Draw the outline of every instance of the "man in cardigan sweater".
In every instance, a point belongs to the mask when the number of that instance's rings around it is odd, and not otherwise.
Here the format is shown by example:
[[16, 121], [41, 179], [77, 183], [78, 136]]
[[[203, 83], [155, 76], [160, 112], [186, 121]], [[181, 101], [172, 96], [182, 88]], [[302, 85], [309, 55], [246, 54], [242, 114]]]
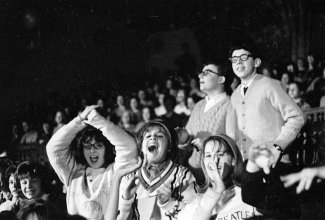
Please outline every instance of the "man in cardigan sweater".
[[290, 163], [288, 155], [283, 155], [283, 152], [287, 147], [296, 137], [304, 123], [303, 115], [300, 109], [286, 92], [282, 84], [277, 80], [272, 79], [256, 73], [256, 69], [261, 65], [261, 59], [257, 57], [254, 48], [243, 44], [229, 50], [231, 56], [229, 59], [232, 63], [232, 67], [235, 74], [241, 79], [241, 83], [233, 93], [231, 97], [231, 102], [237, 114], [237, 122], [238, 130], [236, 133], [236, 140], [241, 150], [244, 159], [247, 159], [248, 149], [255, 143], [266, 143], [275, 156], [271, 164], [274, 166], [282, 154], [281, 162]]
[[222, 134], [226, 134], [232, 138], [235, 138], [236, 119], [235, 121], [235, 112], [231, 105], [230, 97], [226, 95], [225, 89], [226, 75], [221, 65], [210, 63], [203, 67], [202, 72], [198, 74], [200, 82], [200, 90], [206, 94], [205, 98], [197, 103], [194, 108], [187, 124], [186, 129], [190, 135], [194, 138], [190, 146], [194, 148], [191, 155], [188, 160], [188, 166], [195, 177], [198, 184], [202, 184], [204, 181], [204, 175], [201, 166], [201, 150], [205, 139], [213, 135]]

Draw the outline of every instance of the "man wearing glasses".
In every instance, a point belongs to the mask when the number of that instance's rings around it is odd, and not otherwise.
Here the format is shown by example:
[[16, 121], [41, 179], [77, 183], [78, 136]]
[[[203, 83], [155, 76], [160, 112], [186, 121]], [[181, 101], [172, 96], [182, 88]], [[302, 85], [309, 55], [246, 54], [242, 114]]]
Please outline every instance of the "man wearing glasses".
[[286, 92], [286, 90], [280, 81], [269, 78], [257, 73], [256, 69], [260, 66], [261, 62], [254, 47], [244, 44], [231, 48], [229, 60], [231, 60], [233, 72], [240, 78], [241, 83], [233, 93], [231, 97], [231, 102], [237, 114], [237, 119], [238, 133], [236, 133], [236, 140], [241, 150], [244, 159], [248, 159], [248, 150], [253, 144], [266, 142], [274, 157], [269, 165], [275, 165], [279, 158], [283, 163], [290, 163], [289, 158], [285, 150], [290, 143], [294, 140], [304, 123], [303, 115], [300, 109], [294, 102]]
[[225, 83], [227, 79], [227, 76], [221, 64], [209, 63], [203, 66], [202, 72], [198, 73], [198, 75], [200, 86], [200, 90], [206, 94], [205, 98], [197, 103], [194, 108], [187, 124], [186, 129], [193, 138], [190, 146], [194, 147], [192, 154], [188, 160], [188, 166], [196, 178], [197, 182], [200, 184], [204, 183], [204, 175], [201, 166], [201, 152], [204, 140], [208, 137], [219, 134], [226, 134], [234, 139], [236, 125], [234, 108], [231, 107], [230, 97], [226, 95], [225, 88]]

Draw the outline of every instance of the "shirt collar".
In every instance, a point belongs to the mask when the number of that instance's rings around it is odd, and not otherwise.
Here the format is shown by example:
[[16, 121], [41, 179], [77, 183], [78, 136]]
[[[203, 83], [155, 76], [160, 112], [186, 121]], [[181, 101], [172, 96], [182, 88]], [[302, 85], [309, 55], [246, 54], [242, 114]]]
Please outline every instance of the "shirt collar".
[[206, 101], [209, 102], [214, 101], [216, 102], [224, 98], [225, 96], [226, 98], [226, 92], [222, 92], [224, 93], [221, 93], [211, 97], [207, 95], [208, 96], [205, 96]]
[[251, 77], [246, 84], [243, 84], [243, 82], [241, 82], [241, 86], [242, 88], [247, 87], [249, 87], [251, 84], [253, 80], [256, 76], [258, 74], [254, 73]]

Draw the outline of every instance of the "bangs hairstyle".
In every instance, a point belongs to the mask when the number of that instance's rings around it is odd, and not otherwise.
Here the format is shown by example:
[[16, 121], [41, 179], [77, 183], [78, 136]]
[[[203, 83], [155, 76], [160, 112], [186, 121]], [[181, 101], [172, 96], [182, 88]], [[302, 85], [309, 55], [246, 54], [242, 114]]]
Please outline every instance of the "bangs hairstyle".
[[178, 148], [178, 137], [175, 129], [166, 121], [160, 119], [156, 119], [146, 123], [139, 131], [136, 138], [138, 149], [140, 153], [142, 149], [142, 144], [144, 137], [144, 135], [148, 132], [152, 130], [152, 128], [157, 127], [161, 129], [165, 134], [167, 138], [168, 143], [167, 150], [167, 154], [166, 159], [170, 159], [176, 162], [177, 162]]
[[243, 165], [243, 160], [239, 149], [233, 140], [229, 137], [225, 135], [218, 135], [216, 136], [211, 136], [204, 141], [203, 148], [203, 154], [201, 157], [201, 165], [205, 178], [205, 182], [199, 189], [200, 192], [205, 192], [208, 187], [211, 186], [211, 181], [209, 176], [205, 168], [204, 161], [204, 154], [206, 146], [208, 142], [218, 143], [226, 148], [226, 152], [232, 156], [235, 162], [235, 164], [233, 167], [231, 176], [232, 180], [235, 185], [240, 186], [241, 178], [242, 173], [244, 164]]
[[70, 148], [75, 151], [75, 158], [77, 163], [81, 163], [87, 167], [89, 166], [84, 156], [84, 151], [83, 144], [92, 140], [93, 138], [97, 143], [102, 142], [105, 148], [105, 153], [104, 157], [105, 161], [103, 166], [106, 168], [109, 165], [114, 162], [115, 158], [115, 149], [114, 147], [102, 133], [101, 131], [92, 126], [88, 125], [87, 126], [87, 127], [82, 130], [77, 134], [75, 139], [72, 143], [72, 145], [75, 145]]
[[16, 173], [18, 180], [21, 181], [22, 179], [29, 178], [33, 179], [34, 178], [40, 178], [42, 182], [43, 179], [44, 181], [44, 176], [45, 172], [44, 168], [39, 164], [35, 162], [29, 161], [25, 161], [21, 163], [20, 163], [17, 168]]
[[258, 48], [253, 44], [241, 43], [237, 44], [235, 44], [230, 47], [229, 52], [229, 57], [232, 57], [232, 53], [236, 50], [238, 50], [242, 49], [247, 51], [252, 55], [254, 59], [257, 58], [261, 57], [260, 56]]

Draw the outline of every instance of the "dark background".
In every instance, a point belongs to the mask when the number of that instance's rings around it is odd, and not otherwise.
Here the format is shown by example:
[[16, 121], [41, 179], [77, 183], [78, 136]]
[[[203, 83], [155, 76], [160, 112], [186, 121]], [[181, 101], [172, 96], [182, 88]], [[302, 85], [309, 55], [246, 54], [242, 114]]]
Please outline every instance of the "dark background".
[[227, 56], [227, 49], [231, 43], [246, 38], [250, 38], [263, 48], [263, 59], [265, 63], [277, 61], [283, 62], [294, 61], [299, 57], [305, 57], [310, 51], [320, 58], [324, 58], [325, 40], [325, 15], [323, 0], [250, 0], [246, 1], [236, 0], [147, 0], [47, 0], [1, 0], [0, 5], [0, 86], [1, 90], [0, 101], [1, 132], [3, 137], [10, 126], [11, 122], [20, 115], [27, 114], [39, 103], [45, 103], [58, 94], [72, 98], [77, 94], [83, 95], [89, 91], [115, 93], [122, 90], [131, 90], [143, 86], [144, 80], [151, 79], [160, 80], [171, 74], [177, 74], [177, 66], [174, 61], [187, 48], [195, 60], [195, 65], [191, 66], [189, 72], [193, 75], [204, 61], [211, 58], [224, 60]]

